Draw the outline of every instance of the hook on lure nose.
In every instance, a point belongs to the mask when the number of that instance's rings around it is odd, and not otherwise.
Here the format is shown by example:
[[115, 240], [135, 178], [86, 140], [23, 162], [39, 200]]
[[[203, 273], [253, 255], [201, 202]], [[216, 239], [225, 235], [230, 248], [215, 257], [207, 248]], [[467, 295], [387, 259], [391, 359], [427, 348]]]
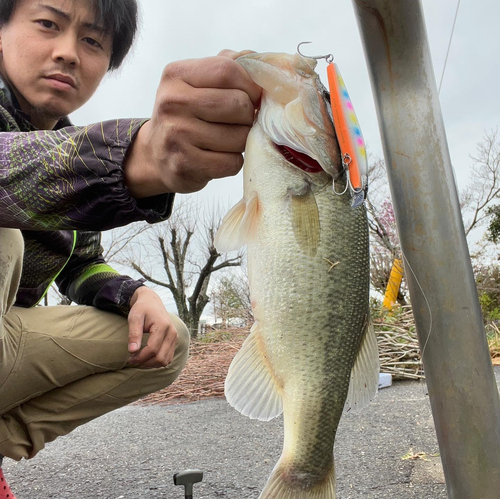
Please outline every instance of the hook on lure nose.
[[317, 60], [324, 59], [325, 59], [327, 63], [332, 63], [334, 59], [334, 58], [333, 54], [322, 55], [314, 56], [310, 56], [303, 54], [300, 50], [301, 45], [313, 43], [311, 42], [302, 42], [298, 44], [297, 49], [297, 53], [303, 57], [304, 57]]

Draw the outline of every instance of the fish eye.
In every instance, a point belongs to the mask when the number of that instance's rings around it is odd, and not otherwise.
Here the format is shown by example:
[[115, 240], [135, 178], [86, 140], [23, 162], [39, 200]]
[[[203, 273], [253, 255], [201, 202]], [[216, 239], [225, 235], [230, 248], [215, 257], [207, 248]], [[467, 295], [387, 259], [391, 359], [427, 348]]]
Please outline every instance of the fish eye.
[[296, 72], [301, 76], [308, 78], [310, 77], [310, 74], [309, 74], [304, 71], [300, 69], [296, 69]]

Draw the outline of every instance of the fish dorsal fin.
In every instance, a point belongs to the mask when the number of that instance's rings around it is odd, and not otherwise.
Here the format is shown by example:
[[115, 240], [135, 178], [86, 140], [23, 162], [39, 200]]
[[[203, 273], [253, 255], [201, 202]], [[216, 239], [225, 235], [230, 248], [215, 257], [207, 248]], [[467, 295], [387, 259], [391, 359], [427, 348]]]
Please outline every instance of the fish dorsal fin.
[[308, 256], [315, 257], [320, 241], [320, 227], [319, 212], [314, 194], [308, 185], [305, 194], [290, 194], [292, 228], [297, 242], [302, 251]]
[[344, 412], [346, 412], [364, 407], [373, 399], [377, 392], [379, 380], [379, 369], [380, 371], [377, 341], [372, 321], [368, 319], [365, 329], [363, 340], [351, 373], [351, 376], [348, 395], [344, 407]]
[[275, 372], [269, 358], [266, 347], [257, 322], [255, 322], [249, 335], [231, 363], [225, 383], [225, 395], [228, 403], [245, 416], [255, 419], [266, 421], [273, 419], [282, 413], [283, 409], [282, 397], [283, 381]]
[[218, 251], [223, 252], [227, 252], [239, 249], [255, 237], [256, 228], [259, 216], [259, 200], [257, 194], [253, 193], [247, 203], [244, 198], [237, 203], [225, 216], [217, 232], [214, 243]]

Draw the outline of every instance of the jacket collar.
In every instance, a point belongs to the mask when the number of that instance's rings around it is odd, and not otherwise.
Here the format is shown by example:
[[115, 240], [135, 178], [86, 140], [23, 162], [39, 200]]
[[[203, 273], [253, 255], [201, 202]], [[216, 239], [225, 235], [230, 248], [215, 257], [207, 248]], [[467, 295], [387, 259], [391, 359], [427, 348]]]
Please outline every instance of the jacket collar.
[[[4, 107], [14, 118], [22, 131], [34, 131], [38, 129], [31, 124], [30, 116], [22, 111], [18, 101], [14, 93], [6, 82], [0, 73], [0, 106]], [[68, 117], [67, 116], [60, 119], [53, 130], [57, 130], [69, 126], [73, 126]]]

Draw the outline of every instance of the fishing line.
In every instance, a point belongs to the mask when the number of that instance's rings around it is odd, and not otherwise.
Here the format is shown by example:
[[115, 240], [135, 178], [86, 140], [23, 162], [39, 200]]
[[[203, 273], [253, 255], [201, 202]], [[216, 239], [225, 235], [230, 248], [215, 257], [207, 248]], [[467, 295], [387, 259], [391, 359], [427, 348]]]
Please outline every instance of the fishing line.
[[403, 252], [401, 248], [401, 252], [406, 265], [407, 265], [413, 275], [418, 286], [423, 296], [429, 311], [429, 315], [430, 321], [428, 334], [423, 346], [421, 354], [421, 360], [422, 370], [425, 372], [423, 361], [425, 351], [431, 335], [433, 323], [433, 319], [432, 310], [430, 304], [424, 291], [404, 252]]
[[[440, 93], [445, 73], [452, 42], [459, 12], [461, 1], [462, 0], [458, 0], [457, 8], [453, 25], [449, 43], [446, 56], [444, 65], [440, 82], [438, 90], [438, 96]], [[453, 162], [451, 164], [455, 185], [459, 186], [458, 185], [456, 173], [455, 168]]]
[[446, 56], [443, 70], [439, 87], [438, 91], [438, 95], [440, 93], [447, 65], [449, 55], [456, 25], [460, 6], [461, 0], [458, 0], [458, 3], [454, 21], [451, 34], [449, 43]]

